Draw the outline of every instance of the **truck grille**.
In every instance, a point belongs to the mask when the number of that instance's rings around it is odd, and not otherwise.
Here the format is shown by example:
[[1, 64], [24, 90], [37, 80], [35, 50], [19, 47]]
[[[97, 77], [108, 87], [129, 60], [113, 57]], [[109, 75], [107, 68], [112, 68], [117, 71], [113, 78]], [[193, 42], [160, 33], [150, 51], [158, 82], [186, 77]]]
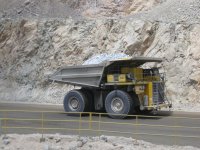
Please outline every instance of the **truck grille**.
[[164, 92], [164, 84], [162, 83], [153, 83], [153, 103], [156, 104], [164, 103], [165, 99]]

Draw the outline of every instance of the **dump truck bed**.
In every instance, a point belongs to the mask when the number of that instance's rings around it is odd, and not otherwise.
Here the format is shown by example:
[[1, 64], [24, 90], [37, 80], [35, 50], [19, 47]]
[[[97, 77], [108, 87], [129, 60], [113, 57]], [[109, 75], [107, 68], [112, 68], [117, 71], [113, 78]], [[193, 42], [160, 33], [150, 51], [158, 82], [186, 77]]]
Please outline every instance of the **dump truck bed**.
[[103, 73], [104, 69], [104, 65], [103, 64], [101, 65], [88, 65], [74, 66], [70, 66], [62, 68], [55, 73], [49, 77], [50, 80], [58, 82], [61, 82], [73, 85], [84, 86], [99, 87], [100, 83]]
[[103, 76], [105, 70], [114, 65], [123, 65], [127, 64], [130, 66], [137, 67], [147, 62], [160, 62], [163, 60], [159, 58], [158, 58], [136, 57], [133, 58], [108, 61], [104, 62], [100, 64], [84, 65], [74, 66], [70, 66], [64, 67], [60, 69], [56, 72], [53, 75], [49, 76], [49, 80], [52, 81], [60, 82], [69, 84], [73, 85], [82, 86], [96, 87], [100, 87], [100, 86]]

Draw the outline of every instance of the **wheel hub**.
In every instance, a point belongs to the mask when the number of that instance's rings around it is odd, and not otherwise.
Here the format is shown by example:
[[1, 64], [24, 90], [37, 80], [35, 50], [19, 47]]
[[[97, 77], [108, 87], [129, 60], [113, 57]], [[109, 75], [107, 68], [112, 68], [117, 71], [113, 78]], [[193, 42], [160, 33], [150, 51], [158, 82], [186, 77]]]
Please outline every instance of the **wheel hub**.
[[78, 99], [74, 97], [70, 99], [69, 102], [68, 106], [69, 106], [71, 110], [77, 110], [79, 107], [79, 101], [77, 100]]
[[111, 107], [112, 111], [116, 112], [117, 113], [121, 112], [124, 107], [124, 104], [121, 98], [117, 97], [115, 98], [113, 98], [111, 102]]

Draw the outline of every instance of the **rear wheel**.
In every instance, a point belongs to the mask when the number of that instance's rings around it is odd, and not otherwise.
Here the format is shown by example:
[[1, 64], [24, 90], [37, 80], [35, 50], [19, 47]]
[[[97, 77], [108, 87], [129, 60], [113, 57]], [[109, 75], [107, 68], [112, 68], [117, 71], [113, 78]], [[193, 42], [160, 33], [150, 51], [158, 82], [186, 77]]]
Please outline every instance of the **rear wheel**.
[[[63, 104], [64, 106], [65, 111], [68, 112], [85, 112], [89, 111], [89, 104], [86, 94], [81, 91], [82, 90], [73, 90], [71, 91], [70, 91], [65, 95]], [[79, 115], [80, 114], [76, 114], [74, 115]], [[75, 114], [71, 114], [73, 115]]]
[[127, 92], [120, 90], [113, 90], [115, 91], [111, 91], [107, 96], [105, 102], [105, 107], [106, 111], [111, 118], [115, 118], [120, 119], [128, 117], [125, 115], [131, 114], [133, 107], [133, 102], [131, 97]]

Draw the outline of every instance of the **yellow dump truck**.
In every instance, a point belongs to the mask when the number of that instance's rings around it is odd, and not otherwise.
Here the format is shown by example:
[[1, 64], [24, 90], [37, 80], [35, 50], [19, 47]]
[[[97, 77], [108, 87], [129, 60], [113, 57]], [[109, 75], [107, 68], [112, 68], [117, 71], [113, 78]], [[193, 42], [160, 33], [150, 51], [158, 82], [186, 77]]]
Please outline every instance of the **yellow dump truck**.
[[60, 69], [55, 73], [49, 77], [49, 81], [55, 81], [72, 85], [79, 87], [79, 89], [75, 89], [70, 91], [65, 95], [63, 104], [66, 112], [85, 112], [105, 110], [111, 118], [125, 118], [129, 114], [133, 114], [137, 111], [144, 112], [144, 111], [149, 112], [153, 110], [157, 110], [163, 107], [171, 107], [172, 105], [167, 99], [165, 95], [165, 80], [164, 76], [159, 72], [159, 68], [154, 67], [152, 68], [144, 68], [143, 65], [147, 63], [161, 63], [162, 59], [158, 58], [138, 57], [133, 58], [114, 60], [110, 61], [106, 61], [100, 64], [96, 65], [88, 65], [72, 66], [64, 67]]

